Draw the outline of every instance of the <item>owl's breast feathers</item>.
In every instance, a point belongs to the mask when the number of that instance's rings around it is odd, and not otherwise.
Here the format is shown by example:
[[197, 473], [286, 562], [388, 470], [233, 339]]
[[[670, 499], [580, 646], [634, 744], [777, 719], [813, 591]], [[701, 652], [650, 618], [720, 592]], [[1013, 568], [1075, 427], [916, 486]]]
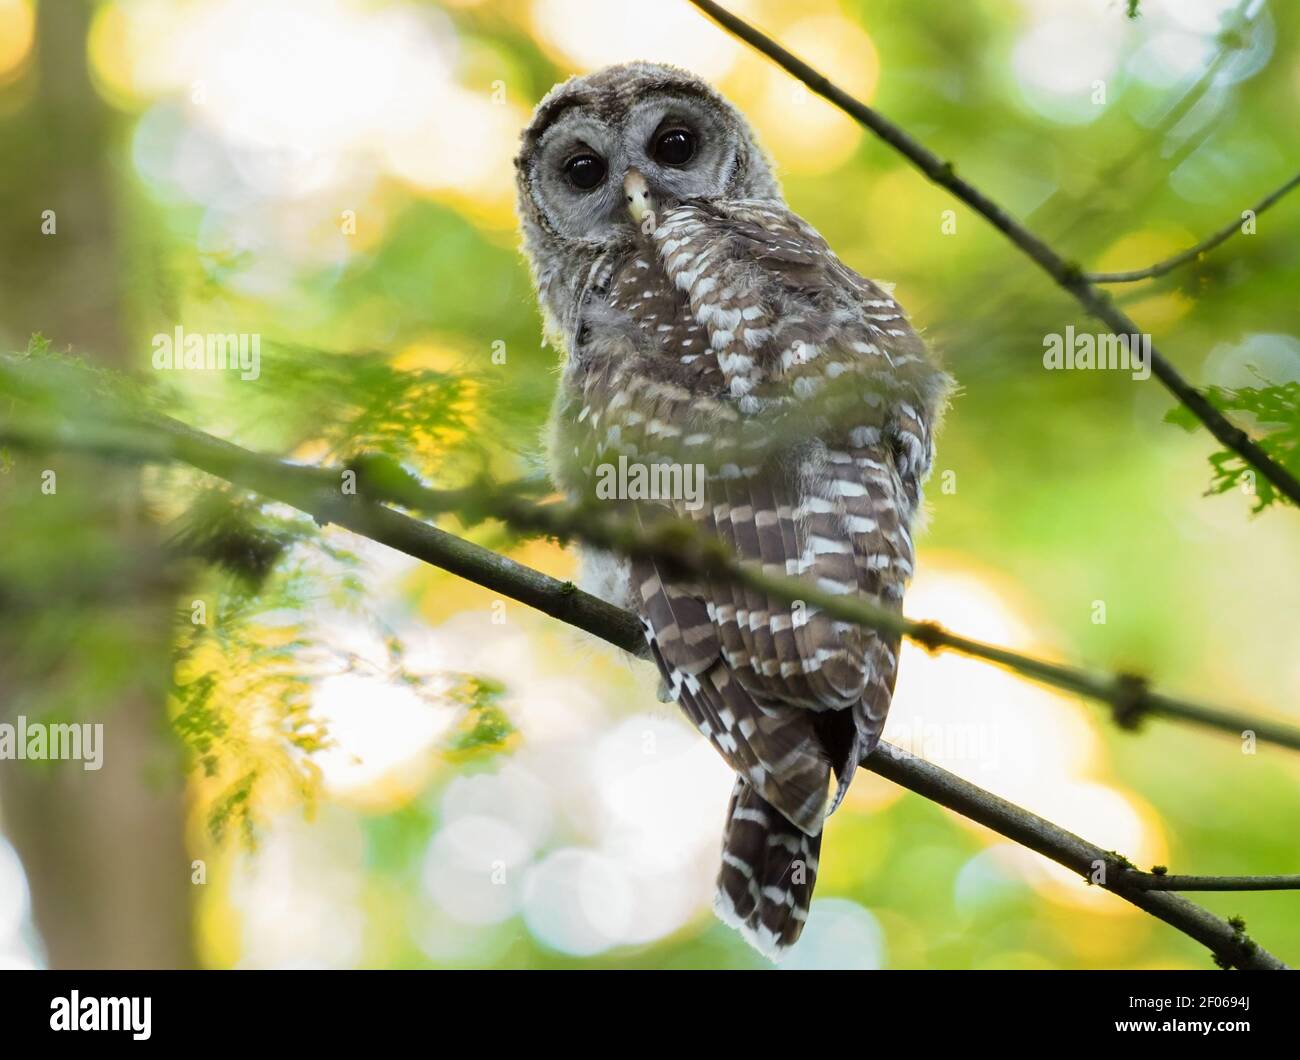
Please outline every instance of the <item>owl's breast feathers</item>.
[[[773, 200], [685, 204], [666, 213], [643, 245], [609, 263], [580, 308], [568, 407], [560, 412], [561, 456], [572, 461], [566, 484], [589, 497], [598, 466], [621, 456], [644, 463], [702, 464], [706, 470], [703, 503], [692, 511], [684, 496], [629, 504], [644, 522], [672, 511], [769, 573], [807, 578], [823, 590], [898, 608], [914, 562], [909, 525], [918, 509], [947, 383], [889, 293], [842, 265], [815, 230]], [[840, 780], [837, 804], [857, 764], [880, 738], [896, 674], [898, 639], [716, 579], [697, 585], [672, 579], [652, 560], [632, 564], [631, 583], [653, 653], [676, 700], [744, 780], [803, 833], [817, 835], [825, 815], [832, 767]]]

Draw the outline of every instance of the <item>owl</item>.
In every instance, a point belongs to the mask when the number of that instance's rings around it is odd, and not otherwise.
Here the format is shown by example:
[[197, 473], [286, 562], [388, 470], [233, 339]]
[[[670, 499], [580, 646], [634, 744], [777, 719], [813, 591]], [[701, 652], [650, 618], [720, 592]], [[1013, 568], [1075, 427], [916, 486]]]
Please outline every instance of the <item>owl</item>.
[[[612, 503], [649, 531], [659, 519], [676, 516], [765, 572], [804, 578], [822, 590], [898, 610], [913, 567], [912, 525], [918, 516], [949, 382], [887, 289], [842, 264], [819, 234], [785, 205], [771, 165], [742, 115], [703, 80], [671, 66], [633, 62], [568, 80], [545, 95], [523, 133], [516, 168], [520, 222], [547, 334], [564, 358], [548, 436], [555, 481], [574, 501]], [[796, 942], [807, 918], [818, 868], [823, 822], [844, 796], [857, 766], [880, 739], [895, 682], [899, 638], [835, 618], [799, 600], [790, 605], [725, 580], [699, 577], [661, 557], [627, 559], [590, 549], [583, 555], [584, 586], [639, 616], [664, 689], [737, 775], [725, 819], [714, 911], [764, 954], [776, 960]], [[639, 490], [594, 491], [594, 481], [615, 466], [653, 472]]]

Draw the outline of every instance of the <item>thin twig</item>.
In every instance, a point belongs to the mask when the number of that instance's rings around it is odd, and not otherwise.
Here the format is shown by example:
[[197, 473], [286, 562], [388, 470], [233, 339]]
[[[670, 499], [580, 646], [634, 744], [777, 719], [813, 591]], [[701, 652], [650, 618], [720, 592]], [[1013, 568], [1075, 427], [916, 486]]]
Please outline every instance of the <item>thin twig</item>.
[[[1217, 247], [1242, 230], [1242, 221], [1234, 220], [1206, 239], [1182, 252], [1145, 268], [1130, 271], [1103, 273], [1086, 273], [1085, 278], [1088, 282], [1109, 284], [1133, 282], [1163, 275]], [[1256, 218], [1300, 184], [1300, 172], [1253, 206], [1250, 211]]]
[[[946, 189], [985, 218], [1116, 335], [1127, 336], [1142, 334], [1137, 324], [1116, 306], [1110, 296], [1089, 284], [1079, 266], [1064, 259], [979, 189], [957, 175], [952, 163], [945, 162], [901, 128], [850, 95], [766, 35], [711, 0], [689, 1], [733, 34], [763, 53], [816, 93], [840, 108], [909, 160], [933, 182]], [[1152, 343], [1149, 360], [1154, 374], [1206, 427], [1215, 438], [1254, 467], [1294, 504], [1300, 507], [1300, 482], [1209, 402], [1201, 392], [1188, 383]]]
[[864, 762], [865, 768], [985, 826], [1075, 872], [1206, 945], [1222, 963], [1245, 969], [1281, 969], [1287, 966], [1246, 937], [1240, 923], [1225, 921], [1190, 901], [1172, 893], [1143, 889], [1132, 885], [1120, 858], [1052, 823], [895, 746], [883, 742]]
[[1300, 875], [1223, 876], [1182, 875], [1129, 872], [1125, 881], [1140, 889], [1148, 891], [1192, 891], [1215, 892], [1300, 890]]
[[[454, 514], [472, 521], [498, 519], [517, 531], [580, 541], [626, 555], [644, 555], [670, 564], [688, 574], [740, 583], [785, 603], [799, 602], [838, 618], [910, 638], [931, 651], [946, 649], [1005, 668], [1023, 677], [1108, 704], [1119, 726], [1132, 729], [1149, 714], [1188, 722], [1300, 751], [1300, 729], [1226, 708], [1193, 702], [1150, 689], [1144, 680], [1131, 674], [1098, 674], [961, 636], [934, 622], [913, 620], [865, 599], [830, 594], [801, 578], [768, 574], [755, 565], [739, 561], [720, 542], [704, 536], [688, 521], [665, 519], [646, 529], [593, 506], [563, 503], [541, 504], [512, 486], [502, 487], [485, 480], [458, 490], [431, 490], [385, 459], [361, 457], [344, 469], [293, 464], [253, 452], [161, 416], [127, 425], [112, 425], [100, 434], [83, 423], [65, 423], [55, 432], [12, 420], [0, 425], [0, 442], [26, 448], [75, 450], [143, 462], [179, 461], [366, 534], [377, 516], [364, 502], [390, 503], [429, 515]], [[354, 473], [356, 495], [344, 495], [341, 486], [346, 472]], [[549, 609], [557, 602], [541, 599], [534, 605], [569, 622], [570, 616]], [[0, 379], [6, 365], [0, 359]]]

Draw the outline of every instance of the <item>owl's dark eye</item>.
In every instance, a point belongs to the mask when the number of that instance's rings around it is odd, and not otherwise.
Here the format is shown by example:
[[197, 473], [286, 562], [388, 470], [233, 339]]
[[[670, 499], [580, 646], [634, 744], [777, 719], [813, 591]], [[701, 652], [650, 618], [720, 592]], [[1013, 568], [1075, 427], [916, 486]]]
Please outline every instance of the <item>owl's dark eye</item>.
[[653, 147], [653, 157], [660, 163], [672, 166], [681, 166], [688, 162], [694, 155], [696, 148], [696, 141], [694, 135], [686, 129], [675, 128], [667, 130], [657, 137]]
[[580, 190], [586, 191], [596, 188], [606, 177], [606, 166], [600, 158], [592, 154], [580, 154], [565, 162], [564, 171], [571, 184]]

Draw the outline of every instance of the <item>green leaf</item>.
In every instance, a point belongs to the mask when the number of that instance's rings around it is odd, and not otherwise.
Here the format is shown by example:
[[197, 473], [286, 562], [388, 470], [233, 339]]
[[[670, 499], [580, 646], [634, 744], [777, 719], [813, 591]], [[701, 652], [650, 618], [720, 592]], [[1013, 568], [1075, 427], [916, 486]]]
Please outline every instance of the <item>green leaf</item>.
[[[1277, 385], [1265, 381], [1260, 387], [1227, 388], [1210, 386], [1203, 393], [1216, 408], [1241, 420], [1253, 430], [1255, 441], [1268, 456], [1293, 474], [1300, 475], [1300, 380]], [[1220, 449], [1208, 457], [1213, 471], [1207, 494], [1220, 494], [1236, 489], [1254, 497], [1252, 512], [1257, 513], [1275, 503], [1287, 501], [1258, 471], [1235, 452]], [[1186, 406], [1178, 405], [1166, 414], [1165, 421], [1191, 431], [1202, 424]]]

